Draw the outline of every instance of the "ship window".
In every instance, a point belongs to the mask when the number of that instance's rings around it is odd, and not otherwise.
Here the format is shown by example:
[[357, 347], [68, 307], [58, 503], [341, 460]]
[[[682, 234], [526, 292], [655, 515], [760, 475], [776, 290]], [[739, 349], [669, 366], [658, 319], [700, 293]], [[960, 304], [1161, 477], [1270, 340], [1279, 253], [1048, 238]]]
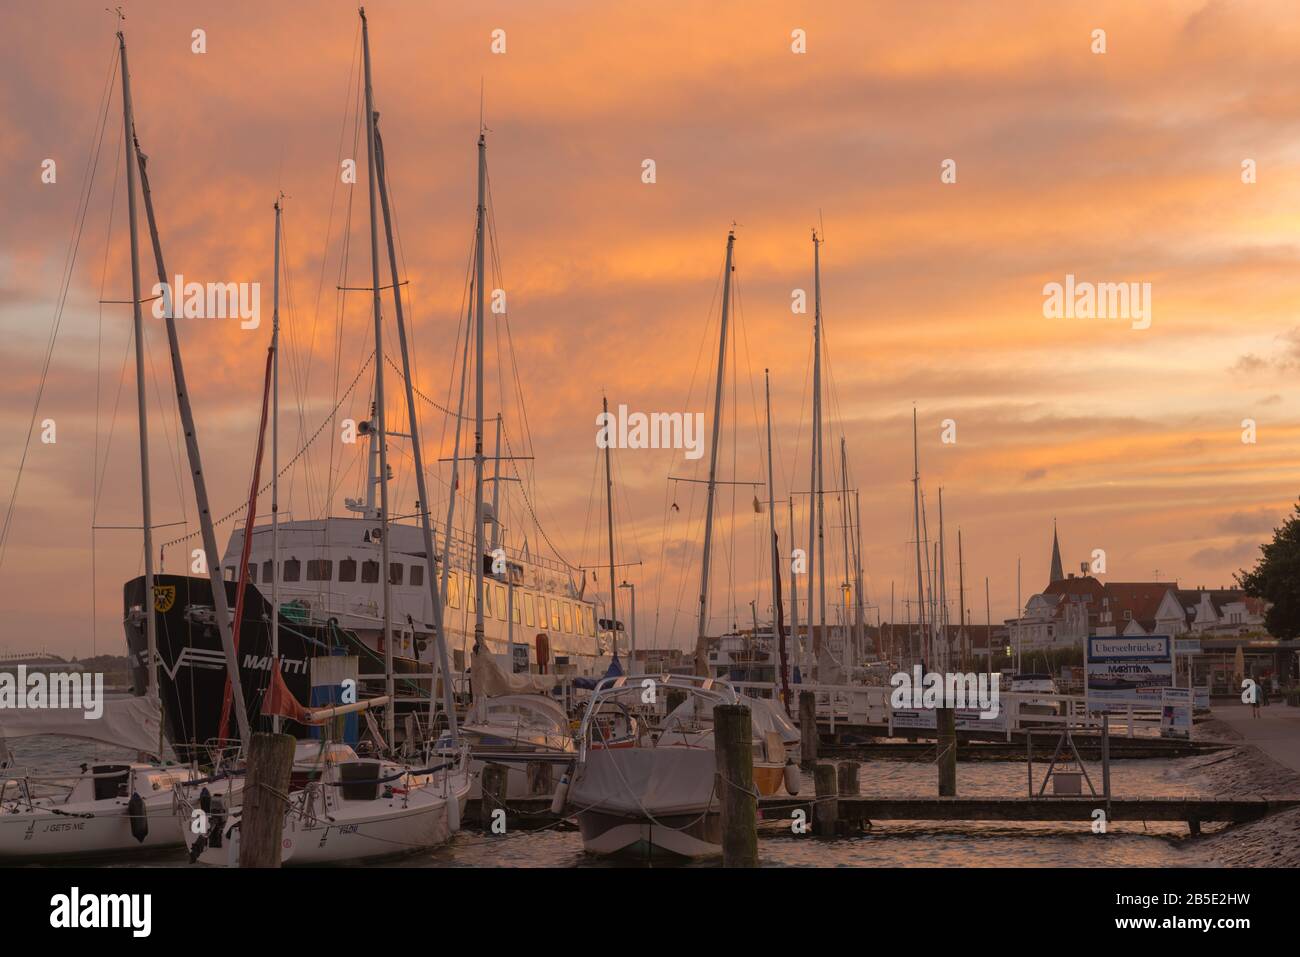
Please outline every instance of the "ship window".
[[561, 615], [558, 602], [554, 599], [549, 599], [550, 616], [551, 624], [551, 629], [558, 632], [561, 626]]
[[584, 606], [584, 616], [586, 628], [586, 633], [588, 636], [595, 637], [594, 616], [593, 609], [589, 606]]
[[495, 586], [494, 607], [496, 610], [496, 617], [504, 621], [506, 619], [507, 603], [505, 590], [504, 586], [498, 585]]
[[531, 627], [535, 626], [535, 618], [534, 599], [532, 595], [526, 593], [523, 597], [524, 611], [524, 619], [527, 626]]
[[339, 562], [339, 582], [355, 582], [357, 574], [357, 561], [350, 557], [344, 559]]
[[299, 581], [301, 573], [301, 562], [295, 558], [291, 558], [283, 563], [282, 570], [282, 579], [286, 582], [295, 582]]
[[573, 623], [571, 607], [567, 602], [562, 604], [563, 630], [567, 633], [573, 633]]
[[445, 600], [450, 607], [455, 608], [460, 608], [460, 580], [459, 575], [453, 573], [448, 576], [448, 585], [447, 589], [448, 593]]
[[410, 569], [409, 585], [418, 587], [424, 585], [424, 573], [425, 569], [423, 565], [412, 565]]
[[232, 566], [227, 566], [225, 569], [225, 576], [226, 580], [231, 581], [235, 581], [235, 568]]
[[484, 617], [494, 617], [492, 603], [492, 593], [491, 586], [488, 582], [484, 581], [482, 586], [483, 590], [483, 611]]
[[332, 579], [333, 567], [333, 561], [326, 559], [312, 559], [307, 562], [307, 581], [329, 581]]
[[389, 580], [391, 585], [401, 585], [403, 582], [403, 571], [404, 567], [401, 563], [393, 562], [390, 565], [390, 576]]
[[262, 562], [261, 578], [263, 582], [269, 582], [272, 580], [273, 570], [272, 560], [267, 560]]
[[361, 579], [363, 583], [377, 583], [379, 579], [379, 563], [373, 560], [367, 560], [362, 563], [362, 577]]
[[247, 577], [250, 582], [257, 582], [257, 567], [255, 563], [251, 563], [246, 566], [247, 570]]
[[467, 597], [467, 613], [476, 614], [477, 610], [477, 598], [474, 591], [474, 580], [473, 576], [467, 574], [465, 577], [465, 594]]
[[518, 595], [512, 595], [512, 618], [514, 623], [518, 624], [522, 623], [522, 619], [520, 603], [520, 599]]

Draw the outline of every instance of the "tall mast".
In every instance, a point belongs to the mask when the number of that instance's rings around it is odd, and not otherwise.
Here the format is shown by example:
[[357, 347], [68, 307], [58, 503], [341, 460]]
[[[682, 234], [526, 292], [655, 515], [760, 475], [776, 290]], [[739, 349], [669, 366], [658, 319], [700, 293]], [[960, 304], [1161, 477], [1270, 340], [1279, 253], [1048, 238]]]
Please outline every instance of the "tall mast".
[[[280, 323], [279, 318], [281, 236], [281, 207], [278, 197], [274, 207], [275, 213], [272, 348], [272, 432], [271, 539], [272, 572], [271, 607], [271, 661], [273, 669], [279, 669], [279, 588], [280, 584], [278, 538], [278, 425], [279, 397], [278, 384]], [[279, 733], [281, 725], [281, 716], [275, 715], [272, 720], [273, 731]]]
[[699, 615], [695, 656], [695, 673], [699, 676], [708, 676], [707, 651], [708, 595], [718, 450], [721, 421], [727, 338], [727, 326], [729, 311], [733, 252], [735, 236], [732, 230], [728, 232], [720, 322], [719, 355], [715, 386], [714, 415], [712, 430], [702, 564], [702, 576], [699, 600]]
[[940, 600], [941, 644], [940, 651], [946, 671], [950, 668], [951, 642], [949, 631], [949, 616], [946, 591], [946, 560], [943, 506], [943, 490], [941, 485], [939, 489], [939, 530], [937, 570]]
[[[456, 498], [459, 481], [459, 463], [461, 443], [461, 435], [467, 378], [471, 328], [473, 320], [472, 301], [467, 307], [465, 332], [460, 379], [460, 388], [452, 453], [449, 497], [445, 527], [445, 545], [442, 568], [440, 593], [444, 596], [448, 595], [449, 575], [452, 562], [452, 544]], [[432, 728], [435, 713], [437, 680], [431, 682], [429, 721]], [[434, 609], [445, 636], [446, 602], [441, 606]], [[440, 668], [444, 685], [450, 685], [451, 676], [444, 661], [440, 660]], [[448, 709], [450, 727], [455, 728], [455, 709]], [[449, 696], [444, 687], [444, 700]]]
[[[860, 655], [865, 644], [865, 600], [862, 569], [862, 524], [859, 492], [855, 488], [854, 495], [854, 502], [856, 545], [854, 554], [855, 560], [855, 623], [857, 634], [857, 647]], [[877, 607], [877, 643], [880, 643], [879, 624], [879, 604]]]
[[[224, 579], [206, 487], [196, 429], [188, 393], [174, 315], [174, 307], [179, 291], [173, 289], [164, 314], [173, 376], [182, 428], [186, 439], [187, 459], [190, 469], [203, 544], [203, 552], [211, 586], [214, 616], [223, 647], [241, 743], [247, 745], [251, 737], [236, 649], [234, 644]], [[147, 171], [147, 160], [134, 133], [132, 121], [132, 135], [140, 176], [140, 186], [152, 243], [159, 283], [170, 289], [170, 283], [162, 252]]]
[[377, 157], [371, 62], [366, 15], [363, 7], [360, 12], [362, 22], [369, 182], [369, 219], [375, 351], [375, 405], [379, 459], [381, 571], [383, 609], [383, 633], [385, 676], [385, 693], [391, 701], [385, 712], [386, 738], [391, 744], [395, 727], [392, 626], [391, 607], [391, 575], [390, 546], [387, 526], [390, 516], [387, 453], [387, 435], [384, 384], [384, 352], [378, 241]]
[[[428, 494], [421, 439], [414, 397], [413, 379], [392, 225], [382, 142], [377, 129], [378, 115], [374, 114], [376, 155], [379, 193], [381, 202], [402, 364], [409, 433], [416, 479], [426, 572], [425, 577], [432, 611], [435, 651], [438, 657], [438, 670], [443, 680], [443, 702], [453, 746], [459, 745], [458, 725], [454, 708], [443, 617], [443, 608], [435, 558], [435, 543], [431, 520], [431, 503]], [[443, 567], [450, 565], [450, 521], [444, 541]], [[436, 692], [437, 680], [431, 676], [431, 699]], [[391, 704], [386, 713], [392, 717], [393, 711]], [[392, 682], [391, 668], [387, 679]]]
[[[919, 448], [917, 436], [917, 414], [914, 406], [913, 415], [914, 475], [912, 482], [914, 487], [914, 528], [916, 548], [916, 577], [918, 589], [917, 601], [918, 613], [918, 635], [923, 643], [925, 629], [924, 606], [924, 582], [922, 576], [922, 555], [920, 490], [919, 481]], [[909, 630], [909, 647], [910, 645], [910, 628]]]
[[925, 503], [925, 496], [922, 490], [921, 497], [921, 522], [925, 560], [926, 588], [928, 592], [929, 629], [925, 638], [925, 656], [927, 660], [927, 667], [933, 667], [933, 641], [937, 625], [937, 613], [935, 585], [930, 542], [928, 538], [928, 524]]
[[477, 217], [475, 297], [476, 301], [475, 344], [476, 379], [475, 396], [474, 500], [474, 567], [475, 597], [474, 651], [478, 652], [483, 646], [485, 633], [483, 597], [484, 555], [483, 510], [483, 486], [484, 378], [485, 242], [485, 208], [486, 150], [485, 135], [481, 130], [478, 143]]
[[780, 682], [781, 694], [785, 708], [789, 711], [789, 692], [787, 644], [784, 629], [777, 626], [783, 619], [780, 606], [780, 574], [775, 518], [774, 478], [770, 388], [770, 372], [765, 368], [765, 413], [767, 448], [767, 471], [770, 550], [772, 562], [771, 579], [773, 610], [773, 626], [778, 645], [778, 663], [781, 670]]
[[[814, 667], [820, 670], [820, 651], [825, 629], [824, 548], [823, 530], [824, 516], [822, 496], [821, 411], [820, 402], [821, 334], [820, 261], [819, 254], [820, 240], [815, 229], [812, 234], [814, 250], [815, 305], [814, 324], [814, 362], [812, 420], [808, 570], [808, 629], [812, 647]], [[817, 571], [821, 571], [819, 617], [820, 631], [814, 632], [814, 582]]]
[[124, 34], [118, 31], [121, 67], [127, 188], [133, 312], [133, 327], [136, 375], [140, 468], [142, 500], [142, 517], [145, 588], [144, 604], [148, 662], [148, 695], [156, 701], [159, 695], [157, 671], [157, 637], [155, 615], [151, 488], [143, 331], [136, 197], [137, 190], [134, 151], [134, 119]]
[[[853, 522], [852, 513], [848, 498], [848, 487], [846, 445], [845, 437], [841, 436], [840, 448], [841, 470], [841, 488], [840, 497], [843, 522], [842, 533], [844, 556], [844, 568], [845, 590], [854, 595], [854, 606], [856, 610], [856, 582], [852, 574], [853, 563], [851, 557], [849, 532]], [[854, 626], [850, 632], [848, 611], [846, 606], [842, 611], [844, 624], [846, 663], [850, 669], [856, 664], [857, 658], [856, 643], [858, 638], [855, 617]]]
[[[791, 633], [796, 651], [800, 648], [798, 633], [798, 588], [797, 581], [792, 562], [791, 585]], [[790, 533], [790, 548], [792, 557], [795, 548], [794, 539], [794, 533], [795, 527], [793, 511], [793, 496], [789, 496], [788, 501], [788, 518]], [[805, 666], [801, 671], [806, 670], [807, 662], [801, 657]]]
[[[606, 442], [604, 451], [607, 493], [607, 527], [610, 599], [610, 621], [613, 657], [617, 658], [618, 623], [616, 605], [616, 596], [617, 588], [615, 576], [614, 541], [613, 497], [610, 442]], [[603, 410], [605, 414], [603, 421], [609, 422], [607, 397], [602, 397]]]
[[961, 669], [964, 673], [969, 666], [968, 644], [969, 640], [966, 631], [966, 612], [964, 594], [964, 572], [961, 529], [958, 527], [958, 561], [959, 583], [959, 633], [961, 657]]

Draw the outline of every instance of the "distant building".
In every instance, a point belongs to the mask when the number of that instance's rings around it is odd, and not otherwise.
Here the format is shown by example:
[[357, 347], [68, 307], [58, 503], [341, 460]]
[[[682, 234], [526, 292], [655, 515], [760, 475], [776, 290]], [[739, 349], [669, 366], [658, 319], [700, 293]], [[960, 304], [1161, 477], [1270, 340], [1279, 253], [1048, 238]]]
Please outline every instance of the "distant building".
[[1102, 582], [1090, 575], [1063, 574], [1058, 535], [1054, 524], [1050, 581], [1043, 591], [1030, 597], [1020, 617], [1006, 621], [1010, 647], [1024, 652], [1083, 646], [1087, 635], [1117, 636], [1172, 635], [1234, 636], [1263, 632], [1266, 602], [1248, 596], [1240, 589], [1180, 589], [1177, 582]]

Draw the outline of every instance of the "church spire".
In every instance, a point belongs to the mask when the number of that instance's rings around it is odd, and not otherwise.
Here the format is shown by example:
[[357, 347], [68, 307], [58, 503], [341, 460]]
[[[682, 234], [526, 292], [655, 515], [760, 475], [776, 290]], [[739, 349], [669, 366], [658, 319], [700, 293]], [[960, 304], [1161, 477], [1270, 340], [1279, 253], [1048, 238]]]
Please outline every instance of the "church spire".
[[1050, 581], [1053, 583], [1064, 580], [1065, 576], [1063, 570], [1060, 552], [1059, 541], [1057, 536], [1056, 523], [1054, 518], [1053, 527], [1053, 542]]

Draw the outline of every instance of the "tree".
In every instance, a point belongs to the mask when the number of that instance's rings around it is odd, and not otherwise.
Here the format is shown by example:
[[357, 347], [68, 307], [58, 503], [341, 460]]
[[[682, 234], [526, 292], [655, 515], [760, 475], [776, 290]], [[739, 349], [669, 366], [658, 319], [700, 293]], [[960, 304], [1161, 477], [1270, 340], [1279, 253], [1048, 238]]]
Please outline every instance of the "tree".
[[1251, 570], [1241, 570], [1235, 576], [1238, 585], [1250, 596], [1263, 599], [1271, 604], [1264, 620], [1270, 635], [1280, 639], [1300, 638], [1300, 504], [1297, 504], [1292, 515], [1287, 518], [1280, 528], [1275, 529], [1273, 539], [1260, 546], [1261, 556]]

